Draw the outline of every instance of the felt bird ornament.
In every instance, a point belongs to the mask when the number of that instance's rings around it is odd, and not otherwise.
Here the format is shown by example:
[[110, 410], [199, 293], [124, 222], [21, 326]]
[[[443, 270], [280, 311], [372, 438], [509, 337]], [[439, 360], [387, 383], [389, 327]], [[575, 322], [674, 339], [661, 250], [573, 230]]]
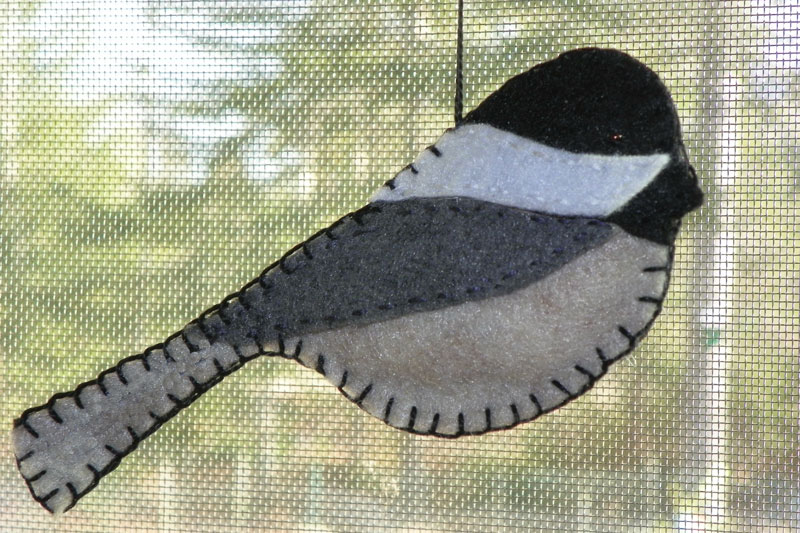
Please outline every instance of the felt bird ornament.
[[650, 328], [664, 301], [681, 217], [701, 204], [702, 194], [683, 147], [678, 117], [667, 90], [652, 70], [622, 52], [600, 49], [581, 49], [565, 53], [509, 80], [375, 193], [366, 205], [300, 243], [248, 284], [163, 342], [124, 360], [98, 377], [23, 413], [13, 426], [13, 443], [18, 467], [35, 499], [53, 513], [70, 509], [146, 437], [220, 380], [262, 354], [289, 358], [322, 374], [350, 400], [388, 425], [414, 433], [444, 437], [481, 434], [527, 422], [583, 394], [614, 362], [632, 350]]

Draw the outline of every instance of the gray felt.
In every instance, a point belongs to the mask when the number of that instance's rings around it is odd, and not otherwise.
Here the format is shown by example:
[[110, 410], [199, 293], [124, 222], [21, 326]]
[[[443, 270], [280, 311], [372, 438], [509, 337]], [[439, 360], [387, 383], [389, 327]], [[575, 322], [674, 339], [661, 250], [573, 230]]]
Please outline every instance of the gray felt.
[[602, 244], [611, 235], [611, 225], [592, 219], [550, 216], [467, 198], [419, 198], [396, 202], [378, 202], [346, 217], [308, 241], [268, 270], [237, 299], [201, 321], [210, 338], [237, 345], [249, 337], [264, 343], [282, 336], [286, 338], [311, 332], [390, 319], [413, 312], [427, 311], [510, 292], [543, 278], [587, 251]]
[[[336, 345], [344, 339], [358, 340], [351, 330], [386, 323], [390, 332], [399, 319], [417, 315], [426, 323], [437, 310], [456, 309], [468, 303], [491, 302], [548, 278], [595, 250], [599, 250], [613, 236], [614, 225], [592, 219], [551, 216], [466, 198], [424, 198], [390, 202], [377, 202], [347, 216], [284, 256], [242, 291], [211, 310], [165, 342], [123, 362], [70, 393], [56, 395], [47, 405], [27, 410], [17, 421], [13, 437], [20, 470], [36, 499], [55, 513], [70, 508], [144, 438], [218, 381], [250, 359], [264, 352], [280, 352], [324, 373], [343, 388], [375, 379], [376, 395], [363, 406], [374, 407], [379, 387], [388, 395], [393, 384], [368, 370], [381, 359], [370, 359], [369, 346], [360, 344], [352, 353], [336, 353]], [[320, 340], [330, 339], [326, 333], [333, 334], [331, 358], [326, 364], [321, 357]], [[397, 410], [413, 401], [414, 391], [397, 391]], [[457, 422], [449, 416], [436, 434], [457, 434]], [[393, 365], [384, 366], [404, 383], [403, 371], [390, 370], [404, 363], [401, 349]], [[308, 361], [309, 350], [302, 354], [300, 338], [306, 336], [314, 357]], [[345, 365], [353, 366], [350, 385], [345, 384]], [[455, 410], [452, 402], [442, 404], [443, 413]], [[389, 334], [403, 344], [401, 331]], [[369, 411], [380, 416], [385, 404]], [[366, 357], [361, 365], [352, 358]]]
[[[346, 217], [286, 255], [248, 287], [165, 341], [140, 355], [127, 360], [70, 393], [55, 396], [47, 405], [26, 411], [17, 422], [13, 438], [20, 469], [35, 497], [47, 508], [57, 512], [70, 508], [144, 438], [219, 380], [262, 352], [281, 352], [333, 377], [343, 363], [369, 354], [360, 349], [329, 360], [327, 370], [321, 359], [301, 360], [299, 337], [307, 335], [311, 345], [315, 333], [326, 332], [383, 323], [390, 325], [399, 318], [457, 308], [464, 303], [490, 301], [541, 281], [609, 241], [614, 230], [611, 224], [591, 219], [550, 216], [475, 200], [460, 198], [436, 198], [374, 203]], [[361, 366], [354, 364], [351, 384], [368, 378]], [[455, 433], [451, 417], [440, 430]], [[398, 392], [397, 407], [412, 400]], [[343, 386], [341, 372], [334, 378]]]
[[[613, 360], [630, 351], [652, 324], [666, 292], [673, 243], [681, 216], [698, 206], [703, 196], [683, 151], [677, 118], [666, 90], [649, 68], [615, 51], [579, 50], [562, 56], [509, 81], [452, 131], [374, 197], [375, 201], [297, 246], [250, 284], [159, 345], [123, 361], [100, 376], [21, 414], [11, 435], [19, 468], [36, 500], [55, 513], [70, 508], [146, 437], [222, 378], [261, 353], [280, 353], [322, 373], [357, 404], [389, 424], [412, 431], [450, 437], [512, 426], [551, 410], [585, 391]], [[599, 218], [604, 220], [540, 214], [539, 211]]]
[[586, 391], [611, 363], [632, 349], [647, 331], [658, 313], [667, 288], [671, 248], [631, 235], [615, 226], [611, 238], [545, 278], [511, 293], [365, 325], [352, 325], [284, 341], [284, 348], [297, 354], [298, 361], [319, 371], [360, 407], [391, 425], [411, 431], [453, 437], [509, 427], [554, 409]]
[[138, 356], [124, 361], [95, 380], [83, 384], [73, 392], [55, 396], [46, 406], [26, 411], [19, 420], [12, 434], [20, 472], [27, 482], [34, 497], [51, 512], [64, 512], [90, 490], [147, 436], [227, 374], [237, 369], [257, 350], [252, 346], [235, 349], [223, 342], [210, 346], [192, 324], [180, 334]]

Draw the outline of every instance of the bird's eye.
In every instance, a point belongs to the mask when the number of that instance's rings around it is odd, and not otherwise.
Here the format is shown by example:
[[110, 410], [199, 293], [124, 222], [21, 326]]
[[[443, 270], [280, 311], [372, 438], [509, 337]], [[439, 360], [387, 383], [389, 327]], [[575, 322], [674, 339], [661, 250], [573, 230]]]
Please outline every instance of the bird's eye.
[[613, 133], [609, 135], [609, 140], [616, 143], [616, 142], [620, 142], [624, 137], [621, 133]]

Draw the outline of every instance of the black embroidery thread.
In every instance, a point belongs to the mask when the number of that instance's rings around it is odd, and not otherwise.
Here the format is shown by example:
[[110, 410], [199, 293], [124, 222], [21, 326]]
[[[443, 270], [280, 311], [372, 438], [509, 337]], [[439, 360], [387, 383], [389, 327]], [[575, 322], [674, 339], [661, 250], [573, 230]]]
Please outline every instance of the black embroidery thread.
[[436, 430], [438, 426], [440, 418], [440, 414], [438, 412], [434, 414], [431, 425], [427, 433], [431, 435], [436, 435]]
[[573, 394], [558, 380], [553, 379], [552, 381], [551, 379], [551, 384], [567, 396], [572, 398]]
[[359, 395], [358, 397], [353, 400], [356, 405], [361, 406], [363, 402], [371, 391], [373, 386], [371, 383], [365, 387]]
[[413, 432], [417, 414], [417, 408], [416, 406], [412, 406], [409, 415], [409, 420], [407, 426], [407, 430]]
[[443, 155], [440, 149], [438, 149], [435, 145], [431, 145], [427, 147], [427, 150], [431, 151], [437, 158], [442, 156]]
[[48, 404], [46, 411], [51, 419], [58, 424], [63, 424], [63, 420], [58, 414], [55, 410], [54, 405], [50, 404]]
[[78, 495], [77, 491], [74, 486], [71, 482], [67, 482], [65, 485], [66, 487], [69, 491], [73, 499], [73, 500], [77, 499]]
[[25, 454], [21, 457], [20, 458], [16, 458], [17, 464], [21, 463], [35, 454], [34, 450], [31, 450]]
[[36, 474], [28, 478], [27, 477], [27, 481], [32, 483], [46, 475], [47, 471], [46, 469], [42, 470]]
[[465, 417], [463, 412], [460, 412], [457, 417], [458, 429], [456, 435], [456, 436], [460, 436], [465, 434]]
[[390, 397], [384, 409], [383, 422], [388, 423], [389, 418], [393, 405], [394, 401], [394, 397]]
[[590, 372], [584, 368], [580, 365], [576, 365], [575, 364], [574, 369], [582, 374], [588, 378], [590, 382], [592, 382], [596, 380], [596, 376], [595, 376]]
[[529, 396], [530, 401], [532, 402], [537, 409], [537, 416], [543, 414], [543, 410], [540, 403], [538, 399], [535, 395], [534, 393], [530, 393]]

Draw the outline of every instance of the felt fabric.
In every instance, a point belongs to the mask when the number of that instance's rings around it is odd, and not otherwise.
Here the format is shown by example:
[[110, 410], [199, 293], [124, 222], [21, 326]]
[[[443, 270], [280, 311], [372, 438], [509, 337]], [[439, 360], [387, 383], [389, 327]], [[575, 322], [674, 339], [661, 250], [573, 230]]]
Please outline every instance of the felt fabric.
[[675, 241], [682, 216], [700, 206], [703, 198], [694, 169], [687, 161], [681, 144], [670, 164], [645, 188], [621, 208], [607, 216], [605, 220], [615, 223], [633, 235], [666, 245], [670, 245]]
[[34, 497], [50, 511], [65, 511], [90, 490], [147, 436], [228, 374], [262, 353], [282, 355], [321, 372], [352, 401], [391, 425], [414, 432], [450, 437], [509, 427], [553, 409], [587, 390], [612, 362], [632, 349], [645, 333], [660, 310], [667, 289], [673, 244], [682, 216], [698, 206], [703, 198], [682, 144], [677, 117], [667, 91], [651, 70], [623, 53], [608, 50], [586, 49], [566, 53], [507, 82], [374, 197], [374, 201], [294, 248], [259, 277], [160, 344], [122, 362], [71, 392], [57, 394], [46, 404], [26, 410], [16, 421], [12, 436], [17, 464]]
[[51, 512], [62, 512], [70, 508], [85, 494], [92, 490], [103, 476], [115, 469], [126, 455], [135, 449], [140, 441], [148, 436], [226, 375], [260, 352], [252, 343], [238, 348], [220, 343], [211, 346], [203, 342], [195, 326], [189, 325], [185, 330], [173, 336], [161, 345], [150, 348], [143, 354], [129, 358], [69, 393], [56, 395], [42, 408], [28, 410], [20, 417], [12, 434], [19, 469], [35, 499]]
[[284, 347], [302, 363], [323, 373], [335, 386], [369, 413], [396, 427], [415, 432], [450, 437], [505, 428], [536, 417], [582, 394], [604, 373], [610, 363], [630, 351], [644, 335], [659, 312], [667, 287], [671, 248], [632, 236], [616, 226], [607, 242], [580, 255], [549, 276], [516, 291], [426, 312], [409, 314], [390, 320], [305, 335], [300, 339], [287, 339]]
[[400, 172], [372, 197], [372, 201], [396, 201], [418, 197], [469, 197], [538, 212], [594, 217], [605, 217], [623, 206], [656, 178], [672, 159], [669, 153], [625, 156], [584, 153], [579, 154], [548, 146], [486, 124], [463, 124], [447, 132], [429, 150], [424, 150], [414, 162]]
[[466, 198], [419, 198], [396, 202], [377, 202], [345, 217], [282, 258], [237, 298], [206, 316], [199, 324], [211, 340], [238, 345], [248, 338], [263, 342], [341, 326], [385, 320], [410, 313], [440, 308], [513, 291], [545, 277], [587, 251], [602, 244], [611, 235], [611, 225], [594, 219], [551, 216]]
[[[352, 365], [351, 384], [370, 379], [370, 374], [354, 363], [353, 357], [368, 357], [367, 368], [386, 357], [363, 349], [344, 357], [334, 350], [326, 357], [318, 347], [311, 360], [300, 359], [303, 341], [315, 333], [343, 331], [345, 337], [353, 336], [347, 328], [387, 322], [417, 312], [434, 327], [458, 336], [458, 330], [445, 326], [433, 311], [505, 295], [542, 280], [604, 243], [612, 236], [613, 225], [594, 219], [552, 216], [467, 198], [419, 198], [395, 202], [377, 202], [347, 216], [285, 255], [239, 293], [214, 308], [163, 343], [125, 361], [71, 393], [56, 397], [44, 408], [24, 413], [14, 437], [21, 471], [39, 501], [52, 511], [64, 511], [88, 491], [144, 438], [215, 383], [253, 357], [263, 353], [275, 353], [301, 360], [344, 386], [341, 368]], [[420, 361], [407, 359], [400, 350], [394, 365], [385, 365], [406, 387], [396, 398], [398, 408], [414, 400], [415, 377], [400, 369], [407, 364], [421, 368]], [[446, 356], [453, 351], [444, 335], [426, 349]], [[397, 383], [382, 381], [375, 375], [376, 388], [386, 391]], [[435, 434], [447, 435], [454, 423], [449, 418]], [[389, 334], [402, 344], [406, 342], [402, 331]], [[450, 390], [444, 387], [441, 398], [447, 398]], [[443, 413], [454, 410], [442, 404]]]
[[[572, 244], [582, 228], [598, 228], [594, 247], [581, 241], [592, 239], [581, 234], [578, 253], [556, 267], [513, 290], [497, 289], [477, 292], [446, 305], [428, 306], [416, 312], [389, 313], [381, 320], [359, 320], [334, 328], [311, 325], [287, 330], [285, 338], [268, 327], [272, 338], [255, 340], [234, 329], [212, 340], [199, 319], [163, 343], [124, 361], [71, 393], [56, 396], [46, 406], [24, 414], [14, 436], [19, 468], [37, 499], [51, 511], [67, 510], [145, 438], [216, 383], [250, 359], [264, 352], [287, 356], [323, 374], [350, 399], [389, 424], [413, 432], [449, 437], [505, 428], [536, 417], [582, 394], [605, 372], [609, 364], [632, 349], [648, 329], [660, 309], [666, 291], [671, 248], [634, 237], [613, 225], [535, 215], [539, 233], [566, 234]], [[289, 275], [277, 265], [266, 272], [278, 278], [312, 277], [313, 271], [299, 268]], [[516, 210], [470, 202], [493, 215]], [[296, 298], [298, 283], [285, 285], [284, 303]], [[347, 246], [336, 247], [332, 257], [346, 258]], [[359, 236], [340, 232], [339, 241], [358, 240]], [[326, 263], [323, 252], [319, 254], [320, 265]], [[400, 208], [404, 203], [384, 207]]]
[[653, 71], [627, 54], [611, 49], [584, 48], [563, 53], [553, 60], [542, 63], [525, 72], [510, 79], [464, 118], [463, 124], [487, 124], [546, 145], [578, 153], [633, 155], [647, 155], [672, 152], [681, 137], [677, 114], [668, 91]]

